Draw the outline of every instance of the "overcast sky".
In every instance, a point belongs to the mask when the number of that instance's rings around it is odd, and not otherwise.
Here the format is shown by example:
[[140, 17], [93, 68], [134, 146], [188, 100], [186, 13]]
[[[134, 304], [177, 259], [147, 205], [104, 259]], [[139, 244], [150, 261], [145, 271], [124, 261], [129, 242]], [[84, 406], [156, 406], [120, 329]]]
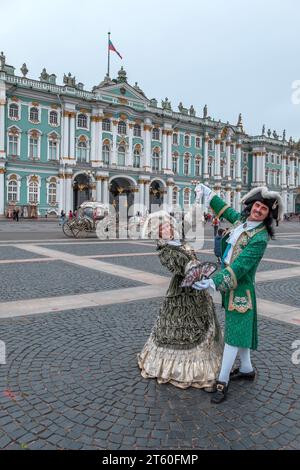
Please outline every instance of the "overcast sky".
[[281, 134], [283, 129], [287, 129], [287, 137], [300, 138], [300, 105], [292, 104], [292, 83], [300, 78], [300, 0], [294, 0], [48, 0], [0, 0], [1, 23], [0, 34], [0, 50], [6, 54], [7, 63], [16, 67], [16, 74], [21, 75], [19, 68], [25, 61], [29, 70], [28, 77], [37, 79], [43, 67], [57, 75], [57, 83], [62, 84], [63, 74], [70, 72], [89, 90], [102, 80], [107, 70], [107, 32], [111, 30], [111, 40], [124, 59], [111, 52], [111, 77], [115, 77], [121, 65], [126, 69], [129, 83], [137, 82], [148, 98], [156, 97], [160, 101], [168, 96], [175, 111], [180, 100], [188, 108], [192, 103], [201, 117], [203, 106], [207, 103], [209, 116], [236, 124], [239, 112], [243, 114], [244, 128], [250, 134], [261, 134], [262, 123]]

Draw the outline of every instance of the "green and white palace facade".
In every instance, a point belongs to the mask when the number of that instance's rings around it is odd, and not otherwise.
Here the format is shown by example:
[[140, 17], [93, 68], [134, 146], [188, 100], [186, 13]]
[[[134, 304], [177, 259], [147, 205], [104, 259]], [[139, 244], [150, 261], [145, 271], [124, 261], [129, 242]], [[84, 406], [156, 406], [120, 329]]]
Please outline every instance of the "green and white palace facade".
[[197, 116], [194, 107], [185, 108], [181, 102], [175, 111], [166, 97], [159, 106], [156, 99], [148, 99], [137, 83], [133, 86], [128, 83], [125, 70], [121, 68], [116, 79], [107, 77], [89, 92], [69, 74], [64, 76], [63, 85], [56, 84], [56, 76], [43, 69], [39, 80], [27, 78], [28, 70], [24, 63], [20, 74], [16, 76], [14, 66], [8, 65], [2, 52], [0, 58], [0, 217], [10, 216], [14, 207], [18, 206], [26, 217], [43, 216], [76, 209], [84, 200], [93, 200], [118, 206], [119, 194], [127, 196], [128, 207], [132, 204], [142, 212], [150, 211], [152, 203], [168, 207], [176, 204], [187, 208], [194, 200], [194, 187], [196, 182], [203, 182], [211, 187], [236, 209], [240, 209], [240, 199], [252, 186], [264, 185], [282, 193], [286, 212], [300, 211], [300, 152], [297, 144], [291, 139], [287, 142], [284, 131], [282, 136], [263, 128], [261, 135], [251, 136], [244, 131], [241, 114], [236, 124], [225, 123], [211, 118], [205, 105], [202, 117]]

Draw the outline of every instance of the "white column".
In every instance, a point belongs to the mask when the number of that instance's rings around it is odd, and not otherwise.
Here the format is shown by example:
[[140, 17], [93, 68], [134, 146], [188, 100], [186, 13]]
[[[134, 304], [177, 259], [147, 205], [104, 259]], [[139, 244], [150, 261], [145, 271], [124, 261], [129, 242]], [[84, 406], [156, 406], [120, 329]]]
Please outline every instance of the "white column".
[[129, 144], [127, 160], [127, 166], [133, 167], [133, 129], [134, 125], [130, 123], [129, 126], [129, 140], [128, 138]]
[[5, 149], [5, 114], [6, 94], [6, 86], [5, 82], [0, 80], [0, 160], [2, 157], [2, 159], [6, 158]]
[[63, 116], [63, 124], [62, 129], [63, 133], [62, 146], [62, 158], [68, 158], [69, 156], [69, 113], [68, 111], [64, 111]]
[[141, 204], [141, 209], [143, 212], [144, 214], [144, 180], [140, 179], [142, 180], [138, 180], [139, 188], [139, 194], [140, 196], [139, 201], [140, 206]]
[[162, 169], [164, 172], [167, 168], [167, 131], [168, 130], [164, 129], [162, 131]]
[[64, 206], [65, 204], [64, 194], [65, 196], [65, 184], [64, 175], [63, 171], [60, 171], [59, 176], [59, 212], [60, 214], [61, 210], [67, 211], [66, 210]]
[[103, 180], [103, 203], [107, 205], [109, 204], [109, 200], [108, 183], [108, 177], [104, 177]]
[[103, 118], [102, 117], [98, 117], [98, 121], [97, 124], [98, 124], [96, 132], [96, 138], [97, 142], [96, 151], [96, 158], [97, 162], [100, 162], [100, 166], [102, 166], [103, 165], [102, 148], [103, 133], [102, 126], [102, 122]]
[[102, 202], [102, 176], [100, 176], [96, 174], [96, 201], [98, 202]]
[[226, 188], [225, 191], [225, 200], [226, 204], [230, 205], [231, 204], [231, 200], [230, 196], [231, 192], [231, 188]]
[[203, 166], [203, 176], [204, 180], [208, 180], [209, 179], [208, 168], [208, 145], [209, 137], [207, 133], [205, 134], [204, 145], [204, 157]]
[[167, 182], [167, 206], [172, 206], [172, 199], [174, 183], [172, 182]]
[[72, 170], [66, 170], [65, 177], [65, 192], [66, 190], [65, 199], [65, 207], [66, 213], [67, 215], [70, 210], [73, 210], [73, 204], [72, 206], [73, 199], [72, 190], [73, 192], [72, 183]]
[[294, 181], [295, 183], [295, 167], [294, 163], [295, 157], [291, 155], [289, 163], [290, 177], [290, 182], [289, 186], [293, 188], [295, 186]]
[[4, 216], [5, 200], [5, 189], [4, 191], [5, 185], [5, 170], [4, 165], [0, 167], [0, 216]]
[[70, 148], [69, 156], [70, 158], [75, 160], [75, 122], [76, 114], [75, 112], [71, 112], [70, 115], [70, 145], [69, 150]]
[[167, 136], [167, 167], [168, 173], [173, 173], [172, 168], [172, 131], [168, 131]]
[[226, 168], [225, 175], [227, 180], [229, 180], [231, 179], [231, 175], [230, 171], [231, 167], [231, 152], [230, 148], [231, 144], [231, 141], [227, 141], [226, 144]]
[[139, 209], [139, 188], [137, 187], [133, 189], [134, 193], [134, 208], [132, 212], [132, 216], [133, 214], [134, 216]]
[[150, 203], [150, 180], [145, 180], [144, 193], [145, 204], [146, 210], [150, 211], [149, 207]]
[[215, 176], [214, 174], [215, 180], [219, 181], [221, 179], [220, 170], [220, 142], [221, 144], [220, 136], [218, 136], [218, 137], [215, 141]]
[[151, 121], [148, 119], [145, 120], [144, 129], [144, 156], [145, 154], [144, 169], [146, 171], [151, 171], [151, 166], [152, 168], [151, 161], [151, 132], [152, 130]]
[[286, 173], [287, 169], [286, 167], [287, 157], [286, 155], [282, 155], [282, 175], [281, 180], [282, 188], [285, 189], [287, 185], [287, 175]]
[[90, 154], [90, 161], [91, 163], [95, 162], [96, 158], [96, 149], [97, 141], [96, 134], [97, 118], [95, 115], [92, 115], [91, 118], [91, 135]]
[[236, 146], [236, 180], [237, 182], [241, 182], [241, 163], [242, 145], [240, 141], [240, 140], [239, 140]]
[[112, 121], [113, 125], [113, 139], [112, 148], [111, 161], [111, 165], [117, 165], [117, 127], [118, 121], [114, 121], [116, 120]]

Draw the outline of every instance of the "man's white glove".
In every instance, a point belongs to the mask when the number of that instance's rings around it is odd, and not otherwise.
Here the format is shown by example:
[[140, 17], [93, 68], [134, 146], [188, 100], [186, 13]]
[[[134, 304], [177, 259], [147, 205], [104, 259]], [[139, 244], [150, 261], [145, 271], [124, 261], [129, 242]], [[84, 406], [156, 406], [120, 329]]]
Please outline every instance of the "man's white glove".
[[201, 198], [204, 194], [205, 199], [207, 200], [210, 196], [213, 191], [207, 186], [201, 183], [195, 187], [196, 201], [198, 204], [201, 200]]
[[197, 290], [199, 290], [212, 289], [212, 291], [215, 291], [216, 288], [214, 283], [212, 279], [203, 279], [205, 280], [195, 282], [195, 283], [191, 286]]

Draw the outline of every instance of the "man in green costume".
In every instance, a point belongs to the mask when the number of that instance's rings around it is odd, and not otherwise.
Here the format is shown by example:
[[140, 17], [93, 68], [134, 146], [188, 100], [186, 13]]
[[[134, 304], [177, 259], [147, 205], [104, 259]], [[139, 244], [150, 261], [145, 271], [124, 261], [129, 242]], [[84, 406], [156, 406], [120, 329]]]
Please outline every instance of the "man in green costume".
[[[265, 187], [258, 187], [251, 190], [241, 201], [247, 206], [241, 214], [230, 207], [207, 186], [200, 184], [195, 188], [196, 200], [200, 201], [200, 197], [204, 195], [218, 218], [223, 217], [233, 225], [232, 229], [226, 233], [222, 240], [222, 270], [214, 275], [210, 279], [197, 282], [192, 286], [200, 290], [210, 288], [220, 290], [222, 297], [222, 305], [225, 309], [225, 316], [224, 349], [221, 368], [216, 386], [216, 391], [212, 399], [212, 403], [219, 403], [225, 400], [228, 390], [229, 380], [245, 379], [254, 381], [255, 373], [251, 363], [250, 350], [257, 350], [257, 311], [255, 289], [254, 285], [256, 271], [265, 251], [268, 242], [274, 235], [272, 224], [274, 220], [282, 220], [283, 210], [283, 204], [279, 193], [269, 190]], [[241, 360], [241, 368], [231, 371], [238, 352]]]

